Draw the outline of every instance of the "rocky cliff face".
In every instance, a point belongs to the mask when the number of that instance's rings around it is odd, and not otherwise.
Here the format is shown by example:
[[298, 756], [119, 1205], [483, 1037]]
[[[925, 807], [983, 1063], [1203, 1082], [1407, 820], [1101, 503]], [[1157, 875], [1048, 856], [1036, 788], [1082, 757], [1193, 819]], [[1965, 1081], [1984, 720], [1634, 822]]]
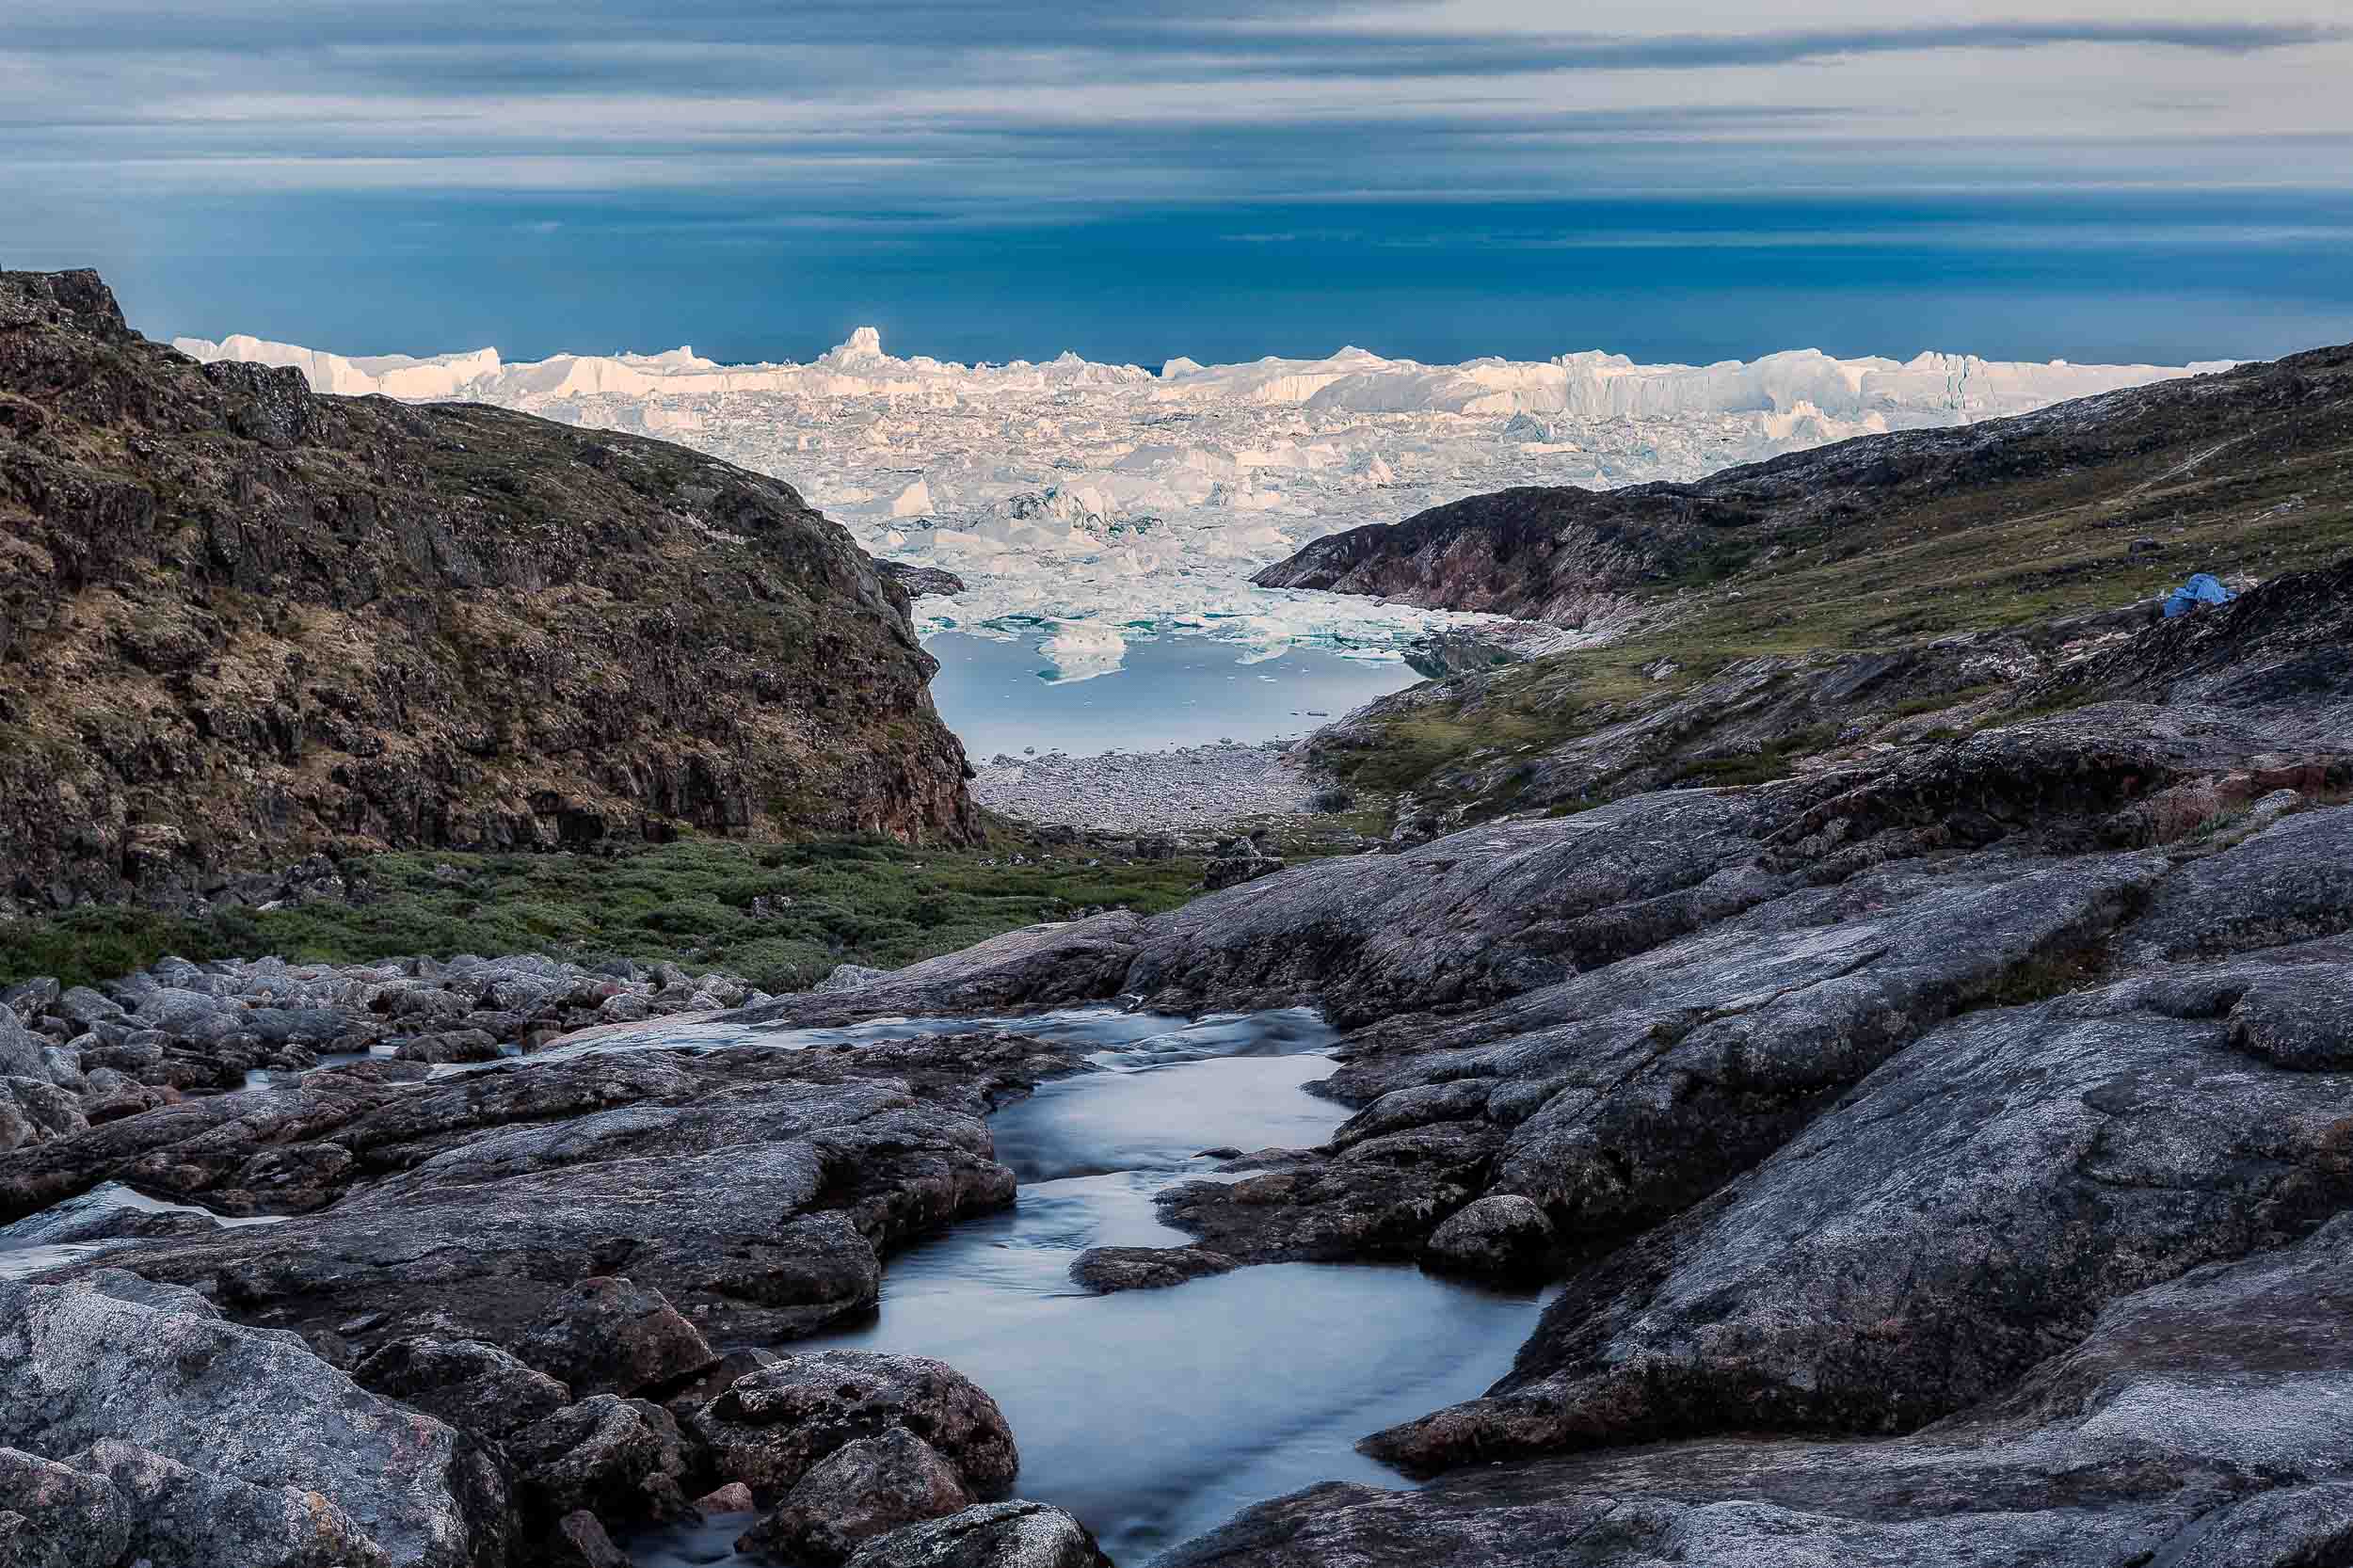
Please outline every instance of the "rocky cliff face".
[[[1652, 484], [1610, 491], [1525, 488], [1468, 498], [1390, 525], [1368, 525], [1319, 540], [1256, 576], [1258, 584], [1382, 596], [1431, 607], [1490, 612], [1597, 632], [1618, 631], [1681, 590], [1789, 573], [1799, 552], [1819, 552], [1844, 579], [1859, 579], [1902, 552], [1896, 572], [1915, 577], [1947, 538], [1969, 547], [1955, 562], [1952, 589], [2008, 588], [2007, 581], [1968, 581], [1993, 566], [2095, 568], [2147, 530], [2150, 564], [2182, 555], [2184, 529], [2244, 524], [2256, 499], [2250, 472], [2279, 489], [2263, 500], [2295, 507], [2345, 500], [2342, 454], [2353, 437], [2353, 346], [2322, 349], [2216, 376], [2132, 389], [1977, 425], [1868, 437], [1724, 472], [1689, 485]], [[2064, 518], [2072, 525], [2058, 540], [2046, 525]], [[2091, 501], [2097, 515], [2069, 516]]]
[[199, 889], [220, 872], [340, 847], [549, 845], [697, 831], [730, 834], [856, 833], [957, 840], [973, 830], [959, 744], [939, 723], [924, 686], [936, 666], [912, 637], [905, 592], [787, 485], [656, 441], [592, 433], [490, 408], [312, 396], [296, 372], [192, 361], [133, 332], [95, 273], [0, 274], [0, 898], [33, 907], [124, 893], [164, 901]]

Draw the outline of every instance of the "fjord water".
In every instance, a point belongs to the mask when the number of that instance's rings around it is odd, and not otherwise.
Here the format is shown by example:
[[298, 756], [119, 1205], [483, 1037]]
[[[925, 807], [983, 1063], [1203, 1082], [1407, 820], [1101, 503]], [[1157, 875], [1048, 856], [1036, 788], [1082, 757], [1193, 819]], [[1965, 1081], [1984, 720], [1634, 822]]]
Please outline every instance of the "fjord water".
[[[872, 1321], [785, 1349], [856, 1348], [938, 1357], [978, 1382], [1002, 1407], [1021, 1449], [1016, 1495], [1065, 1506], [1096, 1530], [1113, 1560], [1130, 1568], [1257, 1501], [1326, 1480], [1407, 1484], [1353, 1449], [1361, 1435], [1481, 1392], [1503, 1372], [1534, 1321], [1538, 1297], [1469, 1288], [1405, 1267], [1290, 1264], [1251, 1268], [1170, 1288], [1093, 1296], [1071, 1285], [1066, 1271], [1082, 1250], [1102, 1245], [1180, 1245], [1190, 1239], [1159, 1222], [1151, 1198], [1174, 1182], [1212, 1175], [1207, 1149], [1296, 1147], [1322, 1143], [1348, 1112], [1304, 1087], [1329, 1073], [1330, 1030], [1305, 1010], [1181, 1019], [1093, 1008], [1003, 1023], [1035, 1033], [1093, 1044], [1101, 1072], [1048, 1084], [991, 1118], [999, 1154], [1022, 1183], [1015, 1208], [952, 1229], [889, 1260]], [[743, 1562], [730, 1544], [754, 1516], [742, 1513], [627, 1543], [633, 1560], [647, 1567]]]
[[1118, 665], [1094, 673], [1073, 654], [1066, 667], [1025, 641], [995, 639], [967, 632], [943, 632], [927, 639], [924, 647], [942, 665], [929, 685], [940, 715], [978, 763], [1003, 752], [1019, 756], [1026, 747], [1085, 756], [1112, 750], [1158, 751], [1229, 739], [1243, 743], [1295, 739], [1379, 696], [1414, 684], [1422, 678], [1401, 659], [1369, 658], [1321, 646], [1289, 646], [1274, 651], [1197, 636], [1130, 641], [1112, 652]]

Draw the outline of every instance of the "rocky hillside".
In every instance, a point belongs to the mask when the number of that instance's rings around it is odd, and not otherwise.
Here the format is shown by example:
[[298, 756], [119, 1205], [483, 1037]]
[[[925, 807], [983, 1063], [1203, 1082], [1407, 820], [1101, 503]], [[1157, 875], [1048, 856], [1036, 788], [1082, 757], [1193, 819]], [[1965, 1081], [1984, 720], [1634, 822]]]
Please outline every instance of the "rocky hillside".
[[313, 851], [410, 846], [525, 846], [707, 834], [881, 833], [907, 840], [964, 840], [974, 828], [960, 745], [938, 721], [925, 688], [935, 665], [912, 637], [906, 593], [787, 485], [656, 441], [589, 432], [490, 408], [313, 396], [296, 372], [195, 362], [132, 331], [96, 274], [0, 274], [0, 901], [33, 908], [124, 894], [168, 903], [240, 869], [284, 863]]
[[2212, 376], [2127, 390], [1975, 425], [1868, 437], [1724, 472], [1690, 485], [1655, 484], [1600, 492], [1569, 488], [1511, 489], [1431, 509], [1396, 525], [1369, 525], [1322, 538], [1257, 575], [1259, 584], [1383, 596], [1426, 606], [1490, 612], [1602, 632], [1671, 618], [1716, 597], [1758, 597], [1814, 610], [1814, 622], [1871, 640], [1928, 629], [1998, 624], [2050, 606], [2030, 600], [2058, 584], [2090, 579], [2127, 598], [2190, 570], [2249, 568], [2248, 539], [2269, 515], [2335, 515], [2339, 540], [2353, 490], [2353, 344]]
[[1321, 541], [1260, 579], [1549, 617], [1581, 631], [1534, 625], [1457, 637], [1440, 650], [1441, 679], [1383, 699], [1315, 737], [1316, 761], [1345, 782], [1400, 795], [1400, 829], [1414, 838], [1487, 815], [1579, 808], [1664, 785], [1750, 783], [1862, 760], [1885, 746], [1969, 732], [2024, 711], [2076, 701], [2072, 682], [2053, 678], [2149, 623], [2160, 594], [2200, 570], [2246, 587], [2281, 574], [2322, 568], [2353, 549], [2353, 347], [2177, 383], [2132, 390], [1974, 427], [1876, 437], [1725, 472], [1693, 486], [1506, 492]]

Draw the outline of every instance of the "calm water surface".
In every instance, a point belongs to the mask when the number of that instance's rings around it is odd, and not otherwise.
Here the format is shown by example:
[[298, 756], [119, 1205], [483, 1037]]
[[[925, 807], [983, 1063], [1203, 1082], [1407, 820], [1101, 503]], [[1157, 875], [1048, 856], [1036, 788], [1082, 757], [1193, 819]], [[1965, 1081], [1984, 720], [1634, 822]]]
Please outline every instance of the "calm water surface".
[[1293, 647], [1267, 659], [1257, 649], [1194, 636], [1128, 643], [1118, 669], [1080, 680], [1069, 679], [1027, 639], [1006, 642], [958, 632], [927, 638], [924, 647], [942, 665], [930, 685], [937, 709], [976, 762], [1030, 748], [1085, 756], [1112, 750], [1162, 750], [1227, 739], [1247, 743], [1301, 737], [1374, 698], [1414, 684], [1422, 678], [1401, 661], [1366, 661], [1321, 647]]

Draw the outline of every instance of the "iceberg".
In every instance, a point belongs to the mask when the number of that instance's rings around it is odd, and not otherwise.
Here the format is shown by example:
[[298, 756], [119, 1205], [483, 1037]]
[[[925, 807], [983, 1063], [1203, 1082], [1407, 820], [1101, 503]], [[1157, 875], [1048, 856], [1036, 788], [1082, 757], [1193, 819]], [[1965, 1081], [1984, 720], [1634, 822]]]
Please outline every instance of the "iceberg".
[[1250, 575], [1323, 535], [1505, 487], [1672, 481], [1853, 436], [2020, 414], [2057, 401], [2229, 367], [2230, 360], [2176, 366], [1992, 360], [1955, 352], [1848, 360], [1803, 348], [1705, 365], [1646, 364], [1601, 350], [1429, 365], [1349, 345], [1322, 358], [1205, 364], [1179, 355], [1152, 370], [1062, 354], [1046, 361], [971, 364], [890, 353], [871, 326], [809, 361], [725, 364], [680, 347], [658, 353], [568, 354], [518, 362], [490, 348], [438, 355], [349, 356], [246, 336], [174, 341], [197, 360], [241, 360], [298, 368], [318, 392], [491, 403], [587, 426], [657, 435], [789, 481], [878, 556], [953, 571], [966, 591], [917, 601], [920, 629], [1030, 638], [1065, 680], [1116, 670], [1131, 636], [1209, 636], [1261, 651], [1308, 644], [1389, 657], [1434, 631], [1490, 619], [1361, 599], [1254, 587]]

